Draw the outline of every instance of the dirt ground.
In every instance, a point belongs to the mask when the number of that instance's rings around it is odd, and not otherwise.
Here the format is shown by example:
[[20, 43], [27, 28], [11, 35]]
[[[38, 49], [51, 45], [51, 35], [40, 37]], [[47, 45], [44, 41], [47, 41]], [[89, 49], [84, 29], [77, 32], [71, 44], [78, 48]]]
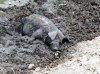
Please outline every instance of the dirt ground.
[[97, 37], [92, 40], [83, 41], [78, 43], [74, 46], [69, 49], [73, 49], [77, 50], [77, 52], [73, 54], [72, 53], [73, 58], [69, 60], [70, 59], [65, 58], [64, 61], [59, 63], [60, 64], [53, 68], [45, 68], [38, 71], [35, 70], [34, 72], [33, 70], [31, 74], [100, 74], [100, 36]]
[[[84, 41], [91, 40], [96, 37], [100, 35], [100, 3], [92, 3], [94, 2], [88, 3], [83, 2], [85, 3], [77, 2], [79, 3], [71, 2], [61, 2], [57, 3], [54, 3], [52, 4], [54, 9], [52, 10], [51, 8], [52, 13], [50, 13], [41, 7], [41, 5], [40, 5], [29, 3], [21, 7], [17, 7], [15, 6], [11, 8], [5, 9], [0, 8], [0, 10], [6, 13], [7, 13], [8, 16], [11, 16], [4, 22], [0, 22], [0, 70], [1, 74], [10, 74], [15, 72], [15, 74], [30, 74], [30, 69], [29, 71], [28, 66], [29, 64], [33, 64], [35, 65], [33, 69], [33, 70], [37, 67], [45, 68], [46, 67], [54, 67], [59, 64], [60, 61], [63, 61], [64, 58], [66, 58], [69, 60], [73, 59], [73, 54], [77, 53], [77, 50], [75, 49], [71, 49], [71, 47], [75, 45], [79, 42]], [[32, 37], [23, 36], [17, 33], [18, 30], [16, 29], [21, 23], [20, 24], [20, 19], [30, 15], [32, 14], [35, 13], [43, 15], [47, 17], [54, 22], [59, 29], [68, 37], [71, 43], [69, 44], [66, 43], [62, 45], [60, 49], [62, 50], [60, 57], [55, 57], [55, 53], [48, 48], [44, 43], [38, 40], [32, 42], [28, 42], [28, 38], [29, 39]]]

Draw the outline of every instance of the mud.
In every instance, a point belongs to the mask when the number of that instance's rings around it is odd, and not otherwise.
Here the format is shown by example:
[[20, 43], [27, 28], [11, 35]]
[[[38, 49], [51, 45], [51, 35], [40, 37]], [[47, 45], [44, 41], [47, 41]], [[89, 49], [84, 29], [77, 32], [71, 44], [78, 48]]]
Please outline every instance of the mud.
[[[29, 3], [24, 6], [20, 7], [17, 7], [15, 6], [11, 8], [5, 9], [0, 8], [1, 11], [3, 11], [9, 15], [10, 15], [10, 18], [5, 22], [1, 22], [0, 25], [0, 70], [1, 74], [11, 74], [10, 72], [17, 74], [29, 74], [30, 72], [30, 70], [28, 70], [28, 65], [31, 64], [35, 64], [34, 69], [37, 67], [45, 67], [49, 66], [53, 67], [59, 63], [57, 63], [58, 61], [56, 60], [63, 60], [63, 58], [68, 58], [69, 60], [73, 58], [72, 54], [78, 51], [69, 48], [79, 42], [83, 41], [90, 40], [100, 35], [100, 3], [94, 3], [96, 4], [90, 3], [85, 3], [77, 2], [79, 3], [69, 2], [59, 2], [53, 4], [54, 10], [52, 15], [52, 13], [48, 13], [45, 9], [41, 8], [41, 5], [37, 5], [35, 4]], [[54, 52], [50, 50], [50, 48], [43, 43], [44, 42], [38, 40], [32, 41], [30, 42], [31, 37], [26, 36], [22, 36], [22, 35], [17, 33], [18, 29], [17, 28], [21, 23], [20, 19], [30, 15], [32, 14], [35, 13], [43, 15], [47, 17], [54, 22], [59, 29], [68, 37], [71, 43], [70, 44], [64, 43], [66, 44], [61, 45], [60, 49], [62, 50], [61, 55], [58, 57], [56, 57]]]

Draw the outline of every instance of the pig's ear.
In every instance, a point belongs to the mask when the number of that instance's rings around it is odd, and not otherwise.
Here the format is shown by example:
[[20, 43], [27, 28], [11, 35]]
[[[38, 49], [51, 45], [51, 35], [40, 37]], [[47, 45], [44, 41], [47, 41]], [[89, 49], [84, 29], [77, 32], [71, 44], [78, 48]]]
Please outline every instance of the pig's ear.
[[57, 35], [57, 31], [53, 31], [48, 33], [49, 37], [53, 40], [55, 39]]
[[69, 39], [66, 37], [64, 37], [61, 42], [62, 43], [70, 43]]

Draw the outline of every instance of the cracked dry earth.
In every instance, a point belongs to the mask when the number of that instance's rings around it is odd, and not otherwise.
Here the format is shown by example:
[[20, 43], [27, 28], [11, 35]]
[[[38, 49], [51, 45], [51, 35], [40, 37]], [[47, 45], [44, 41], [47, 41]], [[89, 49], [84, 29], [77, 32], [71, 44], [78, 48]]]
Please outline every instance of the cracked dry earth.
[[[0, 16], [0, 57], [0, 74], [31, 74], [32, 70], [29, 70], [28, 67], [29, 64], [34, 64], [33, 71], [36, 67], [47, 68], [51, 68], [57, 66], [59, 63], [64, 61], [64, 59], [68, 59], [65, 61], [68, 62], [75, 59], [75, 55], [73, 54], [80, 53], [77, 48], [76, 50], [74, 47], [78, 42], [90, 40], [91, 40], [100, 35], [100, 3], [84, 3], [64, 2], [65, 3], [60, 2], [58, 3], [56, 3], [52, 4], [54, 9], [53, 13], [49, 13], [39, 5], [29, 3], [25, 5], [20, 7], [16, 7], [16, 6], [10, 8], [4, 9], [0, 8], [1, 13]], [[40, 14], [47, 17], [54, 22], [59, 29], [68, 37], [71, 43], [69, 44], [66, 43], [61, 46], [60, 49], [62, 50], [61, 55], [58, 59], [58, 57], [55, 57], [55, 53], [50, 50], [44, 43], [38, 40], [31, 42], [27, 41], [32, 38], [31, 37], [23, 36], [17, 33], [17, 28], [21, 23], [20, 19], [30, 15], [34, 13]], [[61, 74], [56, 72], [52, 73], [51, 71], [51, 74]], [[81, 48], [82, 49], [84, 49], [85, 46]], [[73, 64], [78, 64], [74, 62]], [[93, 43], [95, 44], [95, 40]], [[84, 46], [84, 42], [82, 43]], [[2, 13], [3, 10], [4, 13]], [[79, 45], [78, 49], [80, 47]], [[88, 50], [88, 49], [89, 48], [85, 49]], [[33, 74], [35, 74], [34, 71]], [[58, 70], [60, 71], [59, 68]], [[75, 73], [78, 74], [80, 73]], [[85, 55], [84, 53], [83, 55]], [[72, 65], [71, 67], [73, 67]], [[78, 72], [77, 70], [76, 72]], [[1, 19], [2, 18], [4, 19]], [[88, 43], [87, 44], [88, 46]]]

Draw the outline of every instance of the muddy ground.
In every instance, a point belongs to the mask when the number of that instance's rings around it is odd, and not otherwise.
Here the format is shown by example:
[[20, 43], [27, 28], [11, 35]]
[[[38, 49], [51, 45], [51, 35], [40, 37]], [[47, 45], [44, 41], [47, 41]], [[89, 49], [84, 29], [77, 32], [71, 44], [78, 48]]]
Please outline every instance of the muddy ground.
[[[60, 63], [58, 61], [65, 59], [63, 58], [68, 58], [69, 60], [73, 58], [73, 56], [70, 56], [77, 51], [73, 49], [70, 49], [71, 46], [73, 46], [79, 42], [83, 41], [90, 40], [100, 35], [100, 3], [92, 3], [94, 2], [88, 3], [83, 2], [85, 3], [77, 2], [79, 3], [71, 2], [63, 2], [65, 3], [60, 2], [58, 3], [53, 3], [54, 10], [53, 13], [50, 13], [45, 10], [46, 9], [41, 8], [41, 5], [37, 5], [35, 4], [29, 3], [24, 6], [20, 7], [17, 7], [15, 6], [11, 8], [5, 9], [0, 8], [1, 11], [3, 11], [9, 15], [9, 19], [4, 22], [0, 22], [0, 72], [1, 72], [0, 74], [11, 74], [10, 72], [17, 74], [29, 74], [30, 70], [29, 71], [28, 66], [29, 64], [33, 64], [35, 65], [33, 69], [34, 69], [37, 67], [49, 67], [47, 66], [53, 67]], [[23, 36], [17, 33], [18, 31], [16, 28], [21, 24], [20, 21], [21, 23], [20, 19], [30, 15], [34, 13], [35, 13], [43, 15], [47, 17], [54, 22], [61, 31], [69, 38], [70, 42], [69, 44], [66, 43], [62, 45], [60, 49], [62, 50], [60, 57], [55, 57], [55, 53], [49, 49], [49, 47], [45, 45], [42, 41], [36, 40], [32, 42], [27, 41], [32, 38], [31, 37]]]

